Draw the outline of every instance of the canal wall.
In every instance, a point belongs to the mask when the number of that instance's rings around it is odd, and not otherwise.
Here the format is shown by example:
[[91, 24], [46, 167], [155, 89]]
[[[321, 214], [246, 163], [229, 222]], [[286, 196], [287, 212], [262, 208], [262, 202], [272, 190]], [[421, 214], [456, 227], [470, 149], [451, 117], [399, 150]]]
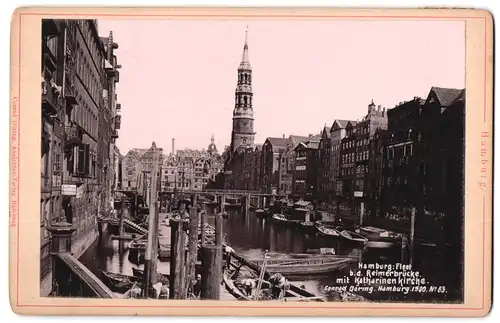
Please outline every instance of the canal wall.
[[[96, 241], [99, 235], [97, 227], [91, 229], [88, 233], [79, 239], [72, 242], [72, 253], [78, 260], [84, 252]], [[42, 279], [40, 287], [40, 297], [46, 297], [51, 293], [52, 289], [52, 270]]]

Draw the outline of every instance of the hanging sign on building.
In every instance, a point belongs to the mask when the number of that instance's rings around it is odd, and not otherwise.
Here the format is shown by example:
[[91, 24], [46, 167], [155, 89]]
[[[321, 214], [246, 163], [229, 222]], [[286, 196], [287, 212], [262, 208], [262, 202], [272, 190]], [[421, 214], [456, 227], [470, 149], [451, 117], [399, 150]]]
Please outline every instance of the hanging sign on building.
[[76, 185], [68, 184], [64, 184], [62, 185], [61, 186], [61, 194], [64, 196], [76, 196], [77, 194], [77, 189]]
[[354, 197], [363, 197], [363, 192], [361, 191], [355, 191], [354, 193]]

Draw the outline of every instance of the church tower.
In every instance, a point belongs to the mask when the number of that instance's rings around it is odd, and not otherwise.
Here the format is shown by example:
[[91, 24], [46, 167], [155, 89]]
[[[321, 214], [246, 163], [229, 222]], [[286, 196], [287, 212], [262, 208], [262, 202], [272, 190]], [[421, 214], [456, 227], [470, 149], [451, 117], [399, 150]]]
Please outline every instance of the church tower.
[[245, 147], [250, 146], [254, 147], [254, 137], [255, 139], [252, 99], [253, 95], [252, 88], [252, 69], [249, 61], [247, 36], [248, 34], [248, 28], [247, 28], [244, 45], [242, 59], [238, 69], [238, 77], [237, 86], [235, 92], [235, 106], [233, 112], [233, 120], [231, 140], [231, 154], [241, 146]]

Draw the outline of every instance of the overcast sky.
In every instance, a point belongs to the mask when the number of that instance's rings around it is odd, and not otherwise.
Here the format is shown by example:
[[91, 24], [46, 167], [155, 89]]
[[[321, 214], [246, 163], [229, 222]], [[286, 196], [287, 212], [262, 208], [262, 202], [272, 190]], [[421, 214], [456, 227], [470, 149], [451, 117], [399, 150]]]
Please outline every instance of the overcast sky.
[[122, 121], [118, 146], [123, 154], [132, 148], [148, 148], [153, 140], [167, 152], [171, 152], [171, 138], [176, 138], [176, 149], [188, 148], [207, 148], [212, 134], [220, 151], [230, 143], [231, 122], [238, 67], [242, 54], [246, 25], [248, 29], [249, 56], [253, 71], [254, 108], [256, 143], [262, 143], [267, 136], [318, 134], [324, 125], [331, 126], [334, 119], [362, 119], [372, 98], [377, 105], [392, 108], [401, 101], [409, 100], [416, 96], [426, 97], [431, 86], [465, 88], [465, 22], [439, 21], [298, 21], [162, 20], [99, 20], [99, 33], [105, 37], [111, 29], [120, 48], [116, 51], [118, 61], [122, 66], [118, 88], [118, 100], [122, 105]]

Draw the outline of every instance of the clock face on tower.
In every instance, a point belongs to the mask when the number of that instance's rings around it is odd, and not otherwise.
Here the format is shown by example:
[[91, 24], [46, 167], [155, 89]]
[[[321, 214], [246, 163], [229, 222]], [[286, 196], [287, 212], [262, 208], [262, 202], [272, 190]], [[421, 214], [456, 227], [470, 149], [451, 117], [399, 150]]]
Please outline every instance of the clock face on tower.
[[243, 121], [243, 126], [247, 126], [248, 125], [248, 121], [244, 120], [246, 121]]

